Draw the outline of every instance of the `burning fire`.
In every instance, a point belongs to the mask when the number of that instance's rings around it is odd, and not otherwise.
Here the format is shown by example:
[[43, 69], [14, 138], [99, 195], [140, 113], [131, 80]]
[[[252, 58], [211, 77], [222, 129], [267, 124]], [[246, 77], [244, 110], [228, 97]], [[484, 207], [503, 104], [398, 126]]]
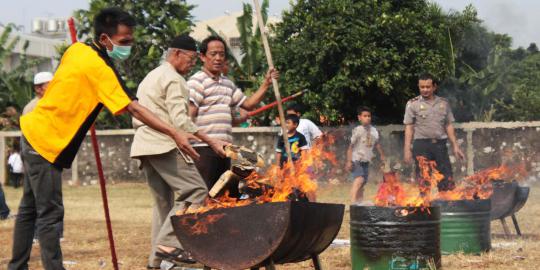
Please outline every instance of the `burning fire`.
[[[197, 218], [197, 215], [191, 216], [186, 216], [181, 219], [181, 224], [184, 226], [189, 228], [187, 231], [192, 235], [196, 235], [207, 234], [208, 232], [208, 225], [212, 224], [216, 222], [225, 216], [225, 214], [210, 214], [202, 218]], [[193, 222], [193, 225], [189, 224]]]
[[462, 200], [485, 199], [491, 198], [493, 191], [492, 181], [499, 180], [510, 181], [514, 179], [521, 179], [528, 175], [524, 164], [519, 164], [514, 166], [510, 166], [504, 165], [499, 167], [495, 167], [483, 170], [473, 175], [466, 177], [456, 185], [454, 190], [443, 192], [439, 192], [436, 199], [443, 200]]
[[395, 172], [384, 174], [383, 182], [379, 187], [378, 191], [375, 198], [375, 205], [386, 207], [392, 206], [413, 207], [427, 207], [435, 200], [463, 200], [486, 199], [492, 196], [493, 189], [491, 181], [500, 180], [521, 179], [527, 175], [524, 163], [514, 166], [503, 166], [486, 169], [465, 178], [460, 181], [456, 182], [456, 186], [453, 190], [447, 191], [436, 191], [437, 184], [445, 178], [436, 168], [436, 163], [423, 157], [418, 157], [419, 173], [417, 185], [413, 185], [402, 183]]
[[315, 193], [317, 189], [317, 185], [316, 181], [318, 171], [322, 171], [328, 164], [337, 165], [337, 161], [335, 156], [328, 148], [333, 145], [335, 140], [332, 136], [326, 136], [313, 144], [310, 150], [302, 152], [301, 158], [292, 164], [286, 163], [282, 169], [276, 165], [271, 166], [263, 175], [255, 173], [246, 178], [245, 186], [260, 191], [261, 195], [252, 198], [241, 200], [236, 198], [230, 197], [228, 193], [222, 196], [212, 199], [208, 198], [204, 206], [195, 210], [196, 214], [219, 208], [225, 208], [273, 202], [281, 202], [304, 199], [311, 194]]
[[394, 172], [384, 173], [383, 179], [383, 183], [379, 187], [378, 191], [375, 198], [375, 206], [388, 207], [396, 206], [411, 207], [418, 207], [429, 206], [429, 201], [426, 197], [420, 196], [419, 189], [418, 187], [411, 185], [402, 183], [400, 180], [398, 175]]

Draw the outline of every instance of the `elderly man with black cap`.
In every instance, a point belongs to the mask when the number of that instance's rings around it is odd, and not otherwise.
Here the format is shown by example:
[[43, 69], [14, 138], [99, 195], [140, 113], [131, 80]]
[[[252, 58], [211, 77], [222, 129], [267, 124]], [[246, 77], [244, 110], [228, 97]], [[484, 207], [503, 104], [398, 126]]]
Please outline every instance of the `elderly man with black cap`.
[[[152, 233], [152, 250], [149, 260], [149, 268], [158, 270], [161, 260], [185, 263], [194, 263], [189, 253], [183, 250], [181, 245], [174, 234], [170, 219], [172, 215], [201, 205], [207, 197], [207, 188], [192, 160], [177, 149], [175, 142], [168, 137], [133, 118], [135, 133], [130, 157], [140, 159], [142, 168], [145, 172], [148, 184], [154, 197], [154, 201]], [[223, 147], [227, 144], [219, 140], [211, 138], [199, 131], [188, 114], [189, 110], [189, 91], [183, 75], [187, 74], [197, 61], [197, 48], [195, 40], [187, 35], [182, 35], [173, 39], [167, 51], [165, 61], [147, 75], [138, 87], [137, 96], [139, 103], [148, 108], [162, 120], [179, 130], [192, 134], [200, 140], [208, 144], [219, 156], [224, 156]]]

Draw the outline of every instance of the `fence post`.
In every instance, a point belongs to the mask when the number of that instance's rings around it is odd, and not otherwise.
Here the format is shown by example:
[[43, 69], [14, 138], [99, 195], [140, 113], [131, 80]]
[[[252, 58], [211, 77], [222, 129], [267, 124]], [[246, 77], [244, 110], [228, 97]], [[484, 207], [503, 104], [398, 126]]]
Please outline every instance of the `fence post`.
[[72, 164], [71, 173], [71, 180], [74, 186], [78, 186], [79, 185], [78, 168], [78, 157], [79, 155], [77, 154], [74, 159]]

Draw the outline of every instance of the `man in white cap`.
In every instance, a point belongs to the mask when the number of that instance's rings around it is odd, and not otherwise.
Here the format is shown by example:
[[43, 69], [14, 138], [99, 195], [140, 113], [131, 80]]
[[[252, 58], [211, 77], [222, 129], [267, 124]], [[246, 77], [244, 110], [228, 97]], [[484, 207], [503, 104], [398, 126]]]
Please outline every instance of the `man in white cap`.
[[49, 83], [53, 78], [53, 74], [50, 72], [38, 72], [34, 77], [34, 90], [36, 95], [34, 99], [33, 99], [24, 107], [22, 115], [23, 114], [24, 115], [29, 112], [33, 110], [37, 104], [37, 103], [43, 96]]

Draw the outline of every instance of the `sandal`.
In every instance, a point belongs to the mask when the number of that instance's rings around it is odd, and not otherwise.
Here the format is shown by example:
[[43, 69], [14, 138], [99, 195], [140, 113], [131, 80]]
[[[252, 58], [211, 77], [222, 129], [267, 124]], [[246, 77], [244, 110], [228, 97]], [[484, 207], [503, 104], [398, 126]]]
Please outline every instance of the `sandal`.
[[158, 251], [154, 254], [160, 259], [169, 261], [175, 263], [195, 264], [197, 262], [196, 261], [189, 252], [181, 249], [176, 248], [175, 250], [171, 252]]

